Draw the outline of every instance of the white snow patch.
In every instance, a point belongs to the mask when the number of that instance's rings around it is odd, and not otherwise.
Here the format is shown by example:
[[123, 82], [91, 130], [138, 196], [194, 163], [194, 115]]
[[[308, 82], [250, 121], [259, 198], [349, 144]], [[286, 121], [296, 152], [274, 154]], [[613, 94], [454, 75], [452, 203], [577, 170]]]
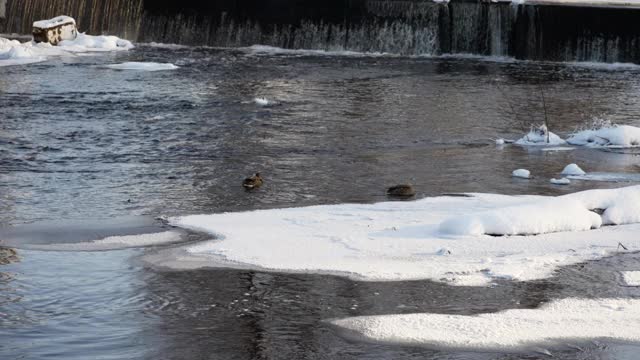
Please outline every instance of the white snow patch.
[[174, 64], [166, 63], [144, 62], [126, 62], [124, 63], [105, 65], [104, 67], [117, 70], [124, 70], [147, 71], [157, 71], [174, 70], [180, 68]]
[[622, 273], [625, 284], [629, 286], [640, 286], [640, 271], [623, 271]]
[[85, 242], [38, 245], [31, 246], [31, 248], [41, 250], [64, 251], [94, 251], [115, 250], [119, 249], [143, 247], [179, 242], [181, 239], [181, 233], [176, 231], [165, 231], [165, 232], [135, 235], [113, 236], [102, 239]]
[[495, 141], [496, 145], [503, 145], [505, 144], [505, 140], [502, 138], [497, 139]]
[[626, 148], [640, 146], [640, 128], [628, 125], [608, 125], [600, 128], [579, 131], [571, 135], [567, 140], [569, 144], [593, 147]]
[[[640, 186], [619, 189], [595, 190], [554, 197], [476, 194], [472, 197], [437, 197], [408, 202], [389, 202], [367, 205], [349, 204], [177, 217], [169, 220], [173, 225], [210, 233], [217, 239], [183, 247], [181, 254], [161, 261], [161, 265], [174, 267], [223, 266], [279, 271], [331, 273], [362, 280], [381, 281], [428, 279], [459, 285], [487, 283], [499, 278], [527, 280], [549, 277], [558, 267], [603, 257], [616, 252], [618, 243], [622, 242], [630, 249], [640, 249], [639, 224], [591, 229], [599, 226], [599, 222], [620, 224], [640, 222], [640, 200]], [[494, 237], [482, 233], [527, 234], [546, 234], [542, 235]], [[588, 210], [606, 209], [602, 217]]]
[[558, 179], [552, 178], [551, 180], [550, 178], [550, 183], [556, 185], [568, 185], [572, 182], [567, 178], [562, 178]]
[[602, 220], [599, 215], [586, 208], [578, 201], [565, 198], [553, 198], [513, 206], [509, 206], [465, 216], [456, 216], [443, 222], [440, 226], [440, 231], [447, 234], [476, 236], [485, 234], [496, 235], [531, 235], [555, 232], [562, 232], [583, 231], [598, 228], [602, 225]]
[[568, 165], [562, 170], [561, 174], [564, 175], [574, 175], [578, 176], [582, 175], [586, 175], [586, 172], [580, 168], [577, 164], [573, 163]]
[[530, 171], [525, 169], [517, 169], [512, 172], [512, 177], [514, 177], [528, 179], [530, 178]]
[[67, 24], [67, 23], [75, 25], [76, 23], [75, 19], [71, 17], [62, 15], [64, 16], [60, 16], [50, 19], [37, 21], [33, 23], [33, 27], [39, 28], [42, 29], [47, 29], [58, 26], [63, 24]]
[[257, 97], [253, 99], [253, 102], [257, 105], [265, 107], [273, 104], [273, 102], [263, 97]]
[[20, 65], [41, 62], [45, 61], [52, 57], [73, 56], [78, 53], [121, 51], [132, 49], [134, 47], [132, 43], [114, 36], [94, 36], [83, 34], [79, 34], [75, 40], [67, 40], [60, 42], [57, 47], [47, 43], [36, 43], [32, 41], [21, 43], [19, 41], [0, 38], [0, 66]]
[[498, 312], [475, 315], [453, 315], [424, 313], [396, 315], [365, 316], [334, 320], [330, 322], [361, 338], [378, 342], [479, 350], [513, 350], [538, 346], [552, 346], [562, 342], [604, 339], [618, 341], [640, 341], [640, 299], [588, 299], [568, 298], [547, 303], [536, 309], [515, 309]]
[[557, 135], [549, 131], [545, 125], [540, 125], [531, 129], [530, 132], [520, 139], [515, 142], [515, 144], [525, 146], [553, 146], [562, 145], [566, 144], [566, 141], [562, 139]]

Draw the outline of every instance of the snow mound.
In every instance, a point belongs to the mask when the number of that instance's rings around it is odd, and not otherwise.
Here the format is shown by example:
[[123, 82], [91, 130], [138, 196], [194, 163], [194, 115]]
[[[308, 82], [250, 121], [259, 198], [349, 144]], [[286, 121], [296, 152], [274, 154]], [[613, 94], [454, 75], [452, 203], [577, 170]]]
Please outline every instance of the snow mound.
[[598, 228], [602, 225], [602, 220], [599, 215], [586, 208], [578, 201], [567, 199], [556, 198], [500, 208], [466, 216], [454, 217], [443, 222], [439, 228], [441, 232], [454, 235], [476, 236], [485, 234], [490, 235], [533, 235], [554, 232], [560, 232], [583, 231]]
[[628, 125], [606, 125], [600, 128], [580, 131], [573, 134], [567, 139], [568, 143], [575, 145], [594, 147], [606, 147], [623, 148], [636, 147], [640, 146], [640, 128]]
[[532, 127], [529, 133], [520, 139], [515, 142], [515, 144], [523, 146], [554, 146], [566, 144], [566, 141], [561, 138], [557, 135], [549, 131], [545, 125], [543, 125], [536, 127]]
[[640, 271], [624, 271], [622, 272], [624, 283], [628, 286], [640, 286]]
[[566, 166], [561, 173], [563, 175], [572, 175], [577, 176], [586, 175], [586, 172], [581, 169], [577, 164], [573, 163]]
[[512, 177], [514, 177], [528, 179], [530, 178], [530, 171], [525, 169], [517, 169], [512, 172]]
[[501, 138], [499, 138], [495, 140], [496, 145], [504, 145], [505, 143], [505, 139]]
[[129, 248], [147, 247], [149, 246], [167, 244], [181, 241], [181, 233], [176, 231], [164, 231], [166, 232], [133, 235], [113, 236], [102, 239], [85, 242], [71, 243], [51, 244], [32, 246], [32, 249], [56, 251], [98, 251], [113, 250]]
[[111, 69], [120, 70], [125, 70], [148, 71], [157, 71], [174, 70], [180, 68], [174, 64], [166, 63], [142, 62], [126, 62], [117, 64], [106, 65], [104, 66]]
[[[172, 225], [210, 233], [215, 239], [181, 247], [178, 254], [157, 261], [157, 265], [179, 268], [209, 267], [213, 266], [251, 268], [274, 271], [330, 273], [360, 280], [383, 281], [429, 279], [455, 285], [485, 285], [496, 279], [532, 280], [550, 276], [558, 267], [603, 257], [616, 252], [619, 241], [630, 249], [640, 249], [640, 224], [610, 227], [586, 231], [603, 223], [640, 223], [640, 212], [634, 202], [623, 200], [640, 198], [640, 186], [619, 189], [595, 190], [555, 197], [475, 194], [471, 197], [436, 197], [407, 202], [387, 202], [375, 204], [345, 204], [178, 217], [169, 219]], [[523, 236], [492, 237], [486, 234], [546, 234], [542, 236], [527, 235]], [[601, 217], [591, 209], [601, 209]]]
[[129, 50], [134, 47], [132, 43], [114, 36], [94, 36], [83, 34], [79, 34], [75, 40], [69, 40], [61, 41], [57, 47], [47, 43], [36, 43], [32, 41], [21, 43], [17, 41], [5, 39], [0, 37], [0, 67], [4, 66], [21, 65], [42, 62], [54, 57], [73, 56], [77, 53], [100, 52], [123, 51]]
[[537, 309], [516, 309], [476, 315], [454, 315], [423, 313], [400, 315], [367, 316], [333, 320], [331, 323], [361, 338], [378, 342], [481, 350], [512, 350], [540, 346], [551, 346], [560, 342], [602, 339], [640, 342], [640, 299], [585, 299], [569, 298], [550, 302]]
[[568, 185], [572, 182], [567, 178], [563, 178], [559, 179], [552, 178], [551, 180], [550, 178], [550, 183], [556, 185]]

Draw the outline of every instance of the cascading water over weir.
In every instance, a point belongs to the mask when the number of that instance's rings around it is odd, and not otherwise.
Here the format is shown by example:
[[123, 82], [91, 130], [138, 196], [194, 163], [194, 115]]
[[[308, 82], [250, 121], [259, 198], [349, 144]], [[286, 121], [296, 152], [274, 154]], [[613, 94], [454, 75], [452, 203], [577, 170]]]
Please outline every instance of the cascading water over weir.
[[416, 0], [310, 0], [302, 2], [293, 0], [227, 0], [215, 1], [181, 0], [0, 0], [1, 30], [6, 33], [30, 33], [32, 21], [63, 14], [75, 17], [81, 30], [91, 33], [110, 33], [141, 42], [156, 42], [235, 47], [258, 44], [297, 49], [342, 50], [391, 53], [405, 55], [472, 54], [490, 56], [506, 56], [521, 59], [563, 61], [627, 62], [640, 63], [640, 6], [596, 6], [592, 4], [563, 4], [556, 1], [517, 4], [509, 2], [489, 2], [456, 0], [446, 3]]

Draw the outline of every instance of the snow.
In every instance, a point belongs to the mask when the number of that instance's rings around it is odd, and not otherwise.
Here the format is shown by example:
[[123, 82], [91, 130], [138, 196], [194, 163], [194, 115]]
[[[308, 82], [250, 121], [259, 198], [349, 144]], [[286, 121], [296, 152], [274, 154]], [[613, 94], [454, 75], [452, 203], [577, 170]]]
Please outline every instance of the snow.
[[272, 104], [267, 98], [261, 97], [257, 97], [253, 99], [254, 103], [260, 106], [268, 106]]
[[517, 169], [512, 172], [512, 177], [522, 178], [529, 179], [530, 177], [530, 171], [525, 169]]
[[59, 16], [52, 19], [46, 20], [37, 21], [33, 23], [33, 27], [43, 29], [47, 29], [58, 26], [64, 24], [71, 24], [75, 25], [76, 24], [75, 20], [71, 17], [67, 16]]
[[576, 175], [574, 176], [586, 175], [586, 172], [580, 168], [577, 164], [573, 163], [566, 166], [561, 173], [563, 175]]
[[620, 173], [598, 172], [592, 172], [585, 175], [571, 175], [567, 177], [573, 180], [590, 181], [611, 182], [621, 183], [626, 182], [640, 182], [640, 173]]
[[125, 63], [106, 65], [105, 67], [112, 69], [121, 70], [126, 70], [149, 71], [155, 71], [174, 70], [180, 68], [174, 64], [166, 63], [142, 62], [125, 62]]
[[502, 138], [497, 139], [495, 141], [496, 145], [503, 145], [505, 144], [505, 140]]
[[58, 46], [53, 46], [47, 43], [36, 43], [32, 41], [21, 43], [18, 41], [0, 38], [0, 67], [5, 66], [31, 64], [46, 61], [52, 57], [74, 56], [75, 53], [125, 51], [134, 48], [132, 43], [114, 36], [94, 36], [83, 34], [79, 34], [75, 40], [67, 40], [60, 42]]
[[550, 346], [571, 341], [583, 341], [601, 339], [617, 341], [640, 341], [640, 299], [590, 299], [568, 298], [550, 302], [536, 309], [514, 309], [493, 313], [485, 313], [477, 315], [458, 315], [423, 313], [396, 315], [365, 316], [334, 320], [331, 323], [360, 338], [377, 342], [428, 346], [472, 350], [513, 350], [543, 346]]
[[562, 178], [558, 179], [552, 178], [551, 180], [550, 178], [550, 183], [556, 185], [568, 185], [572, 182], [567, 178]]
[[102, 239], [85, 242], [38, 245], [31, 246], [31, 248], [40, 250], [61, 251], [95, 251], [112, 250], [130, 248], [144, 247], [179, 242], [181, 239], [181, 233], [176, 231], [165, 231], [165, 232], [135, 235], [113, 236]]
[[566, 144], [566, 141], [562, 139], [557, 135], [549, 131], [545, 125], [541, 125], [537, 127], [532, 127], [529, 133], [520, 139], [515, 142], [515, 144], [523, 146], [553, 146], [562, 145]]
[[[618, 242], [622, 242], [631, 250], [640, 249], [640, 238], [636, 235], [640, 230], [640, 185], [619, 189], [593, 190], [555, 197], [475, 194], [471, 197], [436, 197], [407, 202], [387, 202], [375, 204], [346, 204], [178, 217], [169, 219], [173, 225], [211, 234], [215, 239], [182, 247], [176, 254], [158, 260], [158, 265], [179, 268], [222, 266], [278, 271], [329, 273], [361, 280], [382, 281], [429, 279], [456, 285], [486, 285], [497, 279], [533, 280], [550, 276], [558, 267], [600, 258], [616, 253]], [[494, 234], [530, 234], [523, 236], [488, 236]], [[603, 215], [599, 216], [590, 209], [604, 209]], [[602, 224], [630, 224], [597, 228]]]
[[599, 128], [579, 131], [570, 135], [566, 142], [575, 145], [594, 147], [624, 148], [640, 146], [640, 128], [628, 125], [610, 125]]
[[622, 273], [625, 284], [629, 286], [640, 286], [640, 271], [623, 271]]
[[571, 231], [583, 231], [598, 228], [602, 225], [602, 220], [599, 215], [586, 208], [578, 201], [564, 198], [560, 199], [551, 199], [515, 205], [464, 216], [455, 216], [441, 224], [439, 229], [443, 233], [457, 235], [467, 235], [476, 236], [485, 234], [494, 235], [531, 235], [554, 232]]

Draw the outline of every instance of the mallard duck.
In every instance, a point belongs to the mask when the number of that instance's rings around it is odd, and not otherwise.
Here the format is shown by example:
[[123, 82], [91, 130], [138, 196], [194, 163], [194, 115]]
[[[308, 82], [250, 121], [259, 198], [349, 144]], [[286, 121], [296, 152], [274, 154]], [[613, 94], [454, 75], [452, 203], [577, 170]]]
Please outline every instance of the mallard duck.
[[255, 173], [253, 176], [246, 178], [243, 182], [243, 186], [247, 189], [252, 189], [260, 187], [263, 183], [263, 180], [259, 173]]
[[413, 185], [406, 184], [403, 184], [394, 186], [388, 188], [386, 192], [388, 196], [405, 197], [411, 197], [415, 195], [415, 191], [412, 186]]

